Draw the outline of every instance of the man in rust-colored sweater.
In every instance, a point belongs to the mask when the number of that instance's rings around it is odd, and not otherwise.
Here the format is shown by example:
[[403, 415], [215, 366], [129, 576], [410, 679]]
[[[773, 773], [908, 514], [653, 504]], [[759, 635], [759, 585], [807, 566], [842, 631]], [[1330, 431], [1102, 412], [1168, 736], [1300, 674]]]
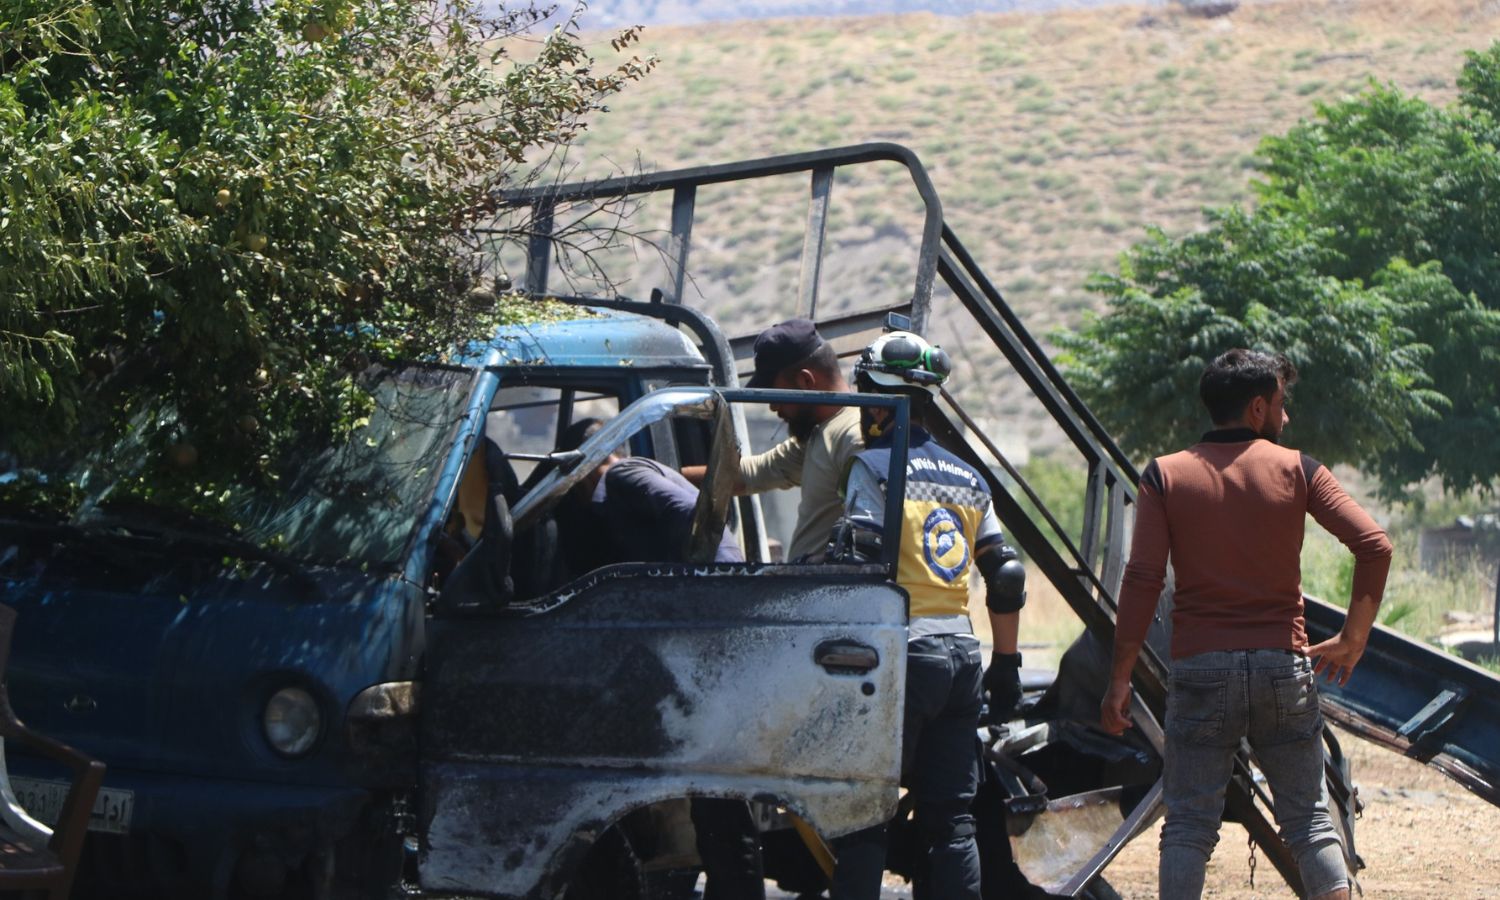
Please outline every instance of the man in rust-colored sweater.
[[[1162, 832], [1158, 889], [1165, 900], [1200, 897], [1207, 862], [1217, 841], [1225, 793], [1240, 740], [1247, 739], [1272, 789], [1276, 822], [1298, 861], [1307, 895], [1320, 900], [1348, 900], [1349, 884], [1342, 849], [1322, 795], [1322, 720], [1314, 675], [1321, 672], [1343, 685], [1363, 653], [1383, 592], [1392, 549], [1385, 532], [1345, 492], [1326, 467], [1304, 454], [1276, 445], [1288, 418], [1284, 410], [1286, 389], [1296, 381], [1296, 370], [1287, 358], [1237, 348], [1215, 359], [1203, 373], [1199, 391], [1216, 427], [1192, 448], [1151, 461], [1141, 476], [1131, 556], [1120, 593], [1110, 686], [1101, 705], [1101, 726], [1116, 735], [1129, 726], [1130, 676], [1157, 606], [1169, 558], [1175, 574], [1163, 787], [1167, 816]], [[1348, 546], [1356, 561], [1348, 615], [1341, 633], [1319, 644], [1307, 646], [1300, 579], [1300, 554], [1306, 514]]]

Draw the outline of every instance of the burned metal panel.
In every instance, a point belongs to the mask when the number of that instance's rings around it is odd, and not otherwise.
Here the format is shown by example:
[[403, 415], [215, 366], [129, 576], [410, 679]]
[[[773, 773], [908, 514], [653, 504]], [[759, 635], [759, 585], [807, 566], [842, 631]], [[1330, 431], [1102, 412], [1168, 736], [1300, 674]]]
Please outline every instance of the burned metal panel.
[[[560, 895], [585, 851], [601, 832], [627, 812], [651, 804], [691, 795], [759, 797], [773, 804], [786, 804], [810, 823], [870, 816], [870, 807], [843, 782], [814, 779], [787, 779], [783, 790], [794, 794], [795, 801], [765, 791], [763, 778], [731, 774], [691, 774], [650, 770], [633, 771], [499, 768], [482, 774], [470, 765], [442, 764], [432, 767], [426, 775], [431, 790], [441, 799], [437, 808], [428, 810], [420, 880], [423, 889], [502, 897], [551, 898]], [[880, 822], [895, 812], [897, 794], [892, 786], [888, 804], [880, 808]], [[494, 841], [493, 835], [504, 835], [505, 843]]]
[[[1489, 802], [1500, 806], [1500, 678], [1463, 660], [1377, 625], [1351, 680], [1344, 687], [1320, 681], [1324, 709], [1329, 717], [1364, 737], [1437, 768]], [[1309, 642], [1317, 642], [1333, 635], [1342, 627], [1344, 611], [1309, 596], [1305, 608]]]
[[[799, 812], [825, 835], [834, 836], [883, 821], [895, 808], [905, 661], [905, 595], [877, 577], [804, 569], [805, 574], [755, 574], [743, 567], [705, 567], [692, 579], [670, 569], [619, 566], [531, 614], [432, 622], [423, 708], [422, 823], [427, 845], [422, 865], [423, 887], [523, 896], [565, 875], [569, 849], [632, 808], [672, 796], [703, 794], [774, 798]], [[818, 647], [830, 641], [868, 646], [879, 662], [864, 673], [818, 658]]]
[[1064, 888], [1079, 870], [1085, 869], [1126, 820], [1121, 804], [1121, 788], [1111, 787], [1051, 800], [1041, 812], [1028, 818], [1018, 833], [1010, 836], [1012, 851], [1017, 865], [1030, 881], [1050, 894], [1064, 893]]

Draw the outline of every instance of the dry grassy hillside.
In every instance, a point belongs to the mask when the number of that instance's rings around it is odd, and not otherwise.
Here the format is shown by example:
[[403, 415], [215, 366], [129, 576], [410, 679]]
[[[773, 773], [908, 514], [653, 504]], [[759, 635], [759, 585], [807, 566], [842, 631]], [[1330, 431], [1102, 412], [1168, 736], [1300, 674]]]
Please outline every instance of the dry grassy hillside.
[[[569, 162], [576, 177], [708, 163], [875, 140], [898, 141], [916, 150], [936, 181], [949, 220], [1036, 334], [1076, 323], [1100, 302], [1083, 287], [1089, 272], [1106, 267], [1152, 223], [1178, 234], [1200, 226], [1202, 207], [1246, 200], [1257, 141], [1312, 114], [1314, 102], [1347, 96], [1375, 77], [1433, 101], [1450, 101], [1464, 50], [1487, 45], [1500, 23], [1500, 3], [1449, 0], [1251, 4], [1221, 18], [1194, 18], [1160, 7], [1017, 14], [766, 20], [647, 30], [645, 45], [661, 57], [661, 67], [596, 120]], [[700, 228], [690, 261], [696, 287], [734, 331], [791, 313], [807, 186], [799, 177], [754, 200], [727, 187], [699, 194]], [[824, 295], [842, 307], [910, 291], [916, 212], [901, 172], [893, 169], [836, 181]], [[623, 293], [642, 297], [662, 281], [659, 263], [650, 249], [610, 268]], [[1014, 390], [1004, 386], [983, 398], [986, 418], [1031, 419]], [[664, 202], [639, 210], [630, 227], [665, 228], [668, 207]], [[1028, 426], [1011, 446], [1050, 444], [1042, 429]], [[962, 340], [939, 323], [934, 329], [940, 340]]]

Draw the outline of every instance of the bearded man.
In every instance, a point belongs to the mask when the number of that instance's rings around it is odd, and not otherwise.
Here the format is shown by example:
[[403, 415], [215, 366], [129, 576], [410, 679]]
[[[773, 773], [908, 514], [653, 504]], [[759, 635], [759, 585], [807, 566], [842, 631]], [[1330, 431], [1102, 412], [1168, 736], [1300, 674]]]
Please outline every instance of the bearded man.
[[[844, 509], [840, 491], [856, 455], [863, 449], [860, 414], [852, 407], [800, 404], [769, 404], [769, 409], [787, 424], [788, 438], [765, 452], [742, 458], [736, 492], [744, 495], [800, 486], [801, 495], [796, 522], [786, 553], [787, 561], [821, 561], [830, 533]], [[755, 370], [746, 387], [799, 391], [852, 392], [833, 347], [820, 336], [809, 319], [793, 319], [773, 325], [758, 336], [754, 346]], [[701, 483], [705, 467], [697, 466], [682, 469], [690, 481]]]

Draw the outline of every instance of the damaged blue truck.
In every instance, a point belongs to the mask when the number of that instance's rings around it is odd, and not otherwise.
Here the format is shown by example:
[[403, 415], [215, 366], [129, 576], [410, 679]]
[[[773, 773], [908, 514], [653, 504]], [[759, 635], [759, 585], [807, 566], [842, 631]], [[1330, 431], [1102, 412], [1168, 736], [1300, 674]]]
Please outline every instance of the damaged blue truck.
[[[102, 898], [368, 898], [417, 895], [634, 900], [691, 897], [700, 867], [686, 802], [702, 796], [746, 799], [762, 823], [767, 877], [806, 898], [824, 890], [828, 839], [895, 816], [890, 868], [910, 876], [914, 864], [897, 782], [907, 599], [894, 582], [894, 562], [812, 565], [779, 560], [760, 499], [733, 495], [739, 455], [760, 449], [749, 424], [768, 403], [889, 404], [906, 427], [904, 399], [740, 390], [752, 335], [725, 336], [709, 312], [684, 302], [700, 187], [796, 176], [810, 184], [797, 307], [848, 357], [896, 315], [920, 333], [937, 317], [957, 319], [1017, 376], [1088, 472], [1082, 530], [1068, 531], [956, 397], [946, 395], [922, 424], [987, 476], [1005, 531], [1085, 626], [1055, 672], [1027, 672], [1027, 698], [1014, 720], [984, 725], [985, 779], [976, 806], [987, 897], [1114, 896], [1102, 874], [1116, 853], [1158, 817], [1167, 594], [1135, 675], [1137, 727], [1118, 739], [1094, 729], [1138, 475], [948, 226], [928, 175], [910, 151], [883, 143], [521, 192], [503, 199], [532, 223], [523, 290], [550, 303], [545, 321], [498, 329], [447, 360], [372, 368], [376, 411], [354, 442], [310, 458], [295, 482], [246, 504], [238, 531], [224, 536], [145, 508], [88, 506], [72, 521], [44, 524], [0, 514], [0, 600], [19, 612], [8, 676], [12, 703], [26, 723], [108, 763], [75, 893]], [[1488, 672], [1379, 628], [1355, 680], [1324, 692], [1326, 716], [1351, 732], [1438, 767], [1489, 802], [1500, 803], [1500, 684]], [[578, 569], [561, 549], [557, 510], [583, 475], [617, 446], [675, 467], [704, 464], [708, 471], [681, 561]], [[834, 175], [871, 164], [904, 168], [922, 213], [913, 287], [901, 301], [833, 314], [818, 313], [819, 274]], [[571, 295], [552, 286], [551, 225], [569, 205], [654, 195], [672, 200], [663, 282], [647, 301]], [[1226, 808], [1299, 895], [1296, 868], [1272, 826], [1252, 755], [1241, 752]], [[15, 801], [38, 819], [54, 816], [69, 788], [60, 772], [10, 746], [5, 760]], [[1352, 874], [1361, 868], [1353, 827], [1361, 803], [1337, 737], [1327, 730], [1327, 784]], [[575, 451], [553, 452], [561, 431], [587, 415], [609, 423]], [[1342, 611], [1309, 597], [1308, 632], [1314, 640], [1338, 630]], [[723, 530], [734, 533], [747, 563], [712, 562]], [[904, 443], [898, 439], [890, 483], [902, 483]], [[114, 462], [140, 448], [93, 449]]]

